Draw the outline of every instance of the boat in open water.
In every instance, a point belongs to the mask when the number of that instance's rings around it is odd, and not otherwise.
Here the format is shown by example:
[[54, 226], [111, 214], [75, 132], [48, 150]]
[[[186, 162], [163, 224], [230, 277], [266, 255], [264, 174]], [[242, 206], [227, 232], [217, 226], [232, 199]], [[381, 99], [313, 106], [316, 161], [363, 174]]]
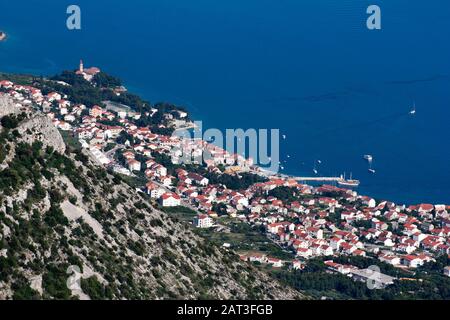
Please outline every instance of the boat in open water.
[[416, 106], [414, 101], [413, 107], [409, 113], [411, 115], [415, 115], [416, 113]]
[[375, 169], [372, 168], [372, 163], [373, 162], [369, 161], [369, 166], [368, 170], [370, 173], [375, 174], [376, 173]]

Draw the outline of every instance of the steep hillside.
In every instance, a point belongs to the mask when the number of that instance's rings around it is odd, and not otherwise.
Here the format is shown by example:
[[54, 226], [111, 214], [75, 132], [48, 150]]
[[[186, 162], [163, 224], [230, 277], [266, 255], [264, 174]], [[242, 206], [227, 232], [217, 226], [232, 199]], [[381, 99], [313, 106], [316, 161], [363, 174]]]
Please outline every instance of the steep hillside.
[[[0, 147], [0, 299], [45, 298], [68, 299], [76, 296], [86, 299], [163, 299], [186, 298], [240, 299], [255, 298], [282, 299], [303, 298], [299, 292], [283, 287], [267, 275], [240, 261], [237, 255], [215, 246], [193, 233], [189, 227], [168, 215], [151, 208], [144, 194], [137, 192], [118, 177], [109, 174], [102, 168], [95, 165], [88, 155], [78, 151], [70, 154], [57, 130], [52, 125], [48, 118], [28, 108], [19, 109], [0, 96], [1, 111]], [[82, 270], [81, 291], [68, 289], [66, 282], [70, 274], [69, 266], [77, 266]]]

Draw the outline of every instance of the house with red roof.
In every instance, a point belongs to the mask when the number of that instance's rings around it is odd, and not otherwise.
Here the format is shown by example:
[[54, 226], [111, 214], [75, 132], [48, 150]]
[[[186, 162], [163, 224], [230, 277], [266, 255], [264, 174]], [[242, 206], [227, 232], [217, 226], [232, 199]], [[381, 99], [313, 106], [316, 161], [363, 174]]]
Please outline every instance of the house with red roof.
[[267, 264], [269, 264], [273, 266], [271, 267], [280, 268], [283, 266], [283, 261], [281, 259], [270, 257], [268, 257], [267, 260]]
[[384, 262], [390, 264], [394, 266], [400, 265], [401, 261], [401, 258], [395, 255], [389, 254], [382, 254], [377, 258], [382, 262]]
[[358, 249], [356, 246], [347, 242], [344, 242], [340, 244], [341, 250], [344, 254], [348, 254], [349, 255], [353, 253], [354, 251]]
[[163, 207], [173, 207], [180, 206], [181, 202], [181, 197], [176, 194], [172, 192], [165, 192], [160, 198], [160, 202]]
[[147, 194], [149, 194], [151, 198], [158, 199], [166, 192], [163, 188], [160, 187], [156, 184], [152, 182], [148, 182], [146, 185], [146, 190]]
[[299, 247], [296, 252], [297, 256], [298, 256], [302, 258], [306, 259], [310, 258], [313, 254], [312, 250], [309, 248], [305, 248]]
[[127, 161], [128, 169], [131, 171], [140, 171], [141, 169], [141, 163], [138, 161], [134, 159], [128, 159]]
[[418, 207], [417, 211], [420, 213], [428, 213], [434, 210], [434, 205], [430, 204], [420, 204]]
[[410, 268], [416, 268], [424, 264], [424, 260], [418, 256], [410, 255], [406, 255], [402, 257], [401, 261], [402, 265], [404, 265]]
[[14, 86], [14, 83], [10, 81], [6, 80], [2, 80], [1, 82], [0, 80], [0, 88], [10, 89], [11, 88]]

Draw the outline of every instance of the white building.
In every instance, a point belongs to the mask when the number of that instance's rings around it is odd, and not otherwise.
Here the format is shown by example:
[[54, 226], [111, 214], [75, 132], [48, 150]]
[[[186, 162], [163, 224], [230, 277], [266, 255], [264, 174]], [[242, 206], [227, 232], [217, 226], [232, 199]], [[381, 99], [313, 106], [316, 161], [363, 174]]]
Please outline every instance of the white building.
[[148, 184], [147, 182], [146, 188], [147, 194], [149, 194], [151, 198], [155, 199], [159, 199], [166, 191], [162, 188], [155, 184], [156, 183], [149, 182]]
[[396, 265], [400, 265], [401, 261], [400, 257], [393, 255], [380, 255], [379, 258], [380, 261], [396, 266]]
[[132, 171], [140, 171], [141, 169], [141, 163], [138, 161], [134, 159], [130, 159], [128, 160], [127, 161], [129, 170]]
[[180, 206], [181, 202], [181, 199], [177, 194], [169, 192], [165, 192], [160, 198], [160, 202], [163, 207], [173, 207]]
[[423, 265], [423, 260], [418, 257], [410, 255], [405, 255], [402, 260], [402, 264], [407, 266], [408, 267], [412, 268], [416, 268], [422, 265]]
[[97, 148], [95, 147], [90, 147], [90, 150], [92, 154], [100, 163], [104, 165], [108, 165], [111, 162], [109, 158], [102, 152]]
[[199, 228], [209, 228], [213, 226], [213, 222], [212, 218], [207, 215], [203, 214], [201, 214], [194, 218], [194, 225]]
[[446, 266], [448, 267], [445, 267], [443, 272], [444, 274], [445, 275], [449, 277], [450, 277], [450, 266]]
[[297, 251], [297, 256], [301, 257], [305, 259], [307, 259], [311, 257], [312, 255], [312, 250], [308, 248], [298, 248]]

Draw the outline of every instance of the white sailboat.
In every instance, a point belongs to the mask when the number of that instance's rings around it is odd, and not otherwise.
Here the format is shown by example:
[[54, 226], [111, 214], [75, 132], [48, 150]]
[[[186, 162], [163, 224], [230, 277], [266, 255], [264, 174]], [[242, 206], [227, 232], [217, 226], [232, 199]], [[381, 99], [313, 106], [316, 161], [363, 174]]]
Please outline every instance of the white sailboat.
[[412, 110], [409, 112], [409, 114], [414, 115], [416, 114], [416, 107], [415, 102], [414, 102]]
[[315, 160], [313, 170], [314, 174], [316, 174], [317, 176], [318, 172], [316, 165], [316, 162]]

